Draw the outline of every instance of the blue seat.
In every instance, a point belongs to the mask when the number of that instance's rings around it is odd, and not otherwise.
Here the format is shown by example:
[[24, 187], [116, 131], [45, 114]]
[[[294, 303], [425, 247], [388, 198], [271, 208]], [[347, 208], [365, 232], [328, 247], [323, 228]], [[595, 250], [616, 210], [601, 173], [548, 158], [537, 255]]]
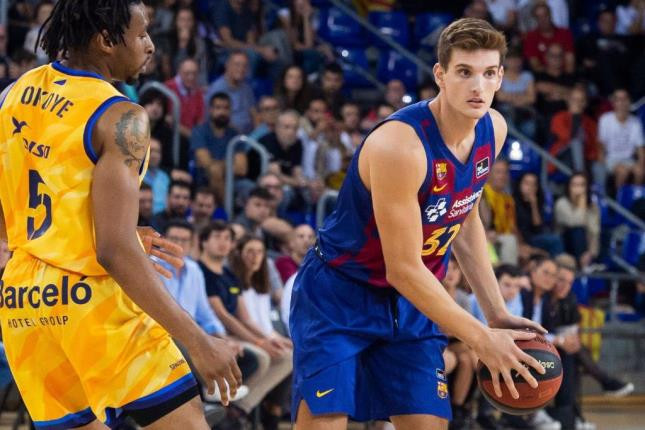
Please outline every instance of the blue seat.
[[504, 158], [508, 160], [510, 173], [513, 180], [517, 180], [523, 173], [528, 172], [539, 174], [541, 167], [541, 159], [538, 153], [531, 148], [531, 146], [524, 142], [512, 138], [508, 138], [506, 143], [503, 148]]
[[347, 47], [336, 47], [336, 50], [342, 60], [339, 62], [343, 70], [345, 84], [350, 88], [361, 88], [370, 87], [372, 84], [359, 73], [355, 69], [360, 68], [369, 72], [369, 66], [367, 57], [364, 49]]
[[320, 9], [319, 20], [319, 36], [334, 45], [339, 45], [357, 47], [367, 47], [368, 41], [364, 34], [363, 28], [357, 22], [347, 15], [341, 10], [335, 7]]
[[637, 266], [641, 252], [641, 249], [645, 234], [641, 232], [637, 231], [630, 231], [626, 236], [623, 243], [622, 250], [622, 258], [626, 261], [632, 265]]
[[274, 89], [274, 85], [273, 81], [269, 78], [261, 78], [255, 77], [257, 78], [252, 79], [250, 83], [256, 99], [258, 99], [266, 95], [273, 95]]
[[[424, 13], [416, 16], [414, 26], [414, 40], [417, 46], [434, 46], [435, 43], [430, 43], [430, 40], [438, 41], [438, 35], [442, 29], [454, 20], [454, 15], [447, 13]], [[437, 37], [427, 37], [433, 35], [434, 36], [435, 31]]]
[[385, 50], [380, 53], [377, 71], [377, 78], [383, 82], [387, 82], [393, 79], [398, 79], [402, 81], [408, 91], [415, 91], [418, 83], [418, 72], [416, 64], [415, 64], [396, 51], [390, 50]]
[[625, 185], [618, 190], [617, 197], [617, 201], [623, 206], [628, 209], [631, 209], [635, 201], [641, 198], [645, 197], [645, 186], [633, 185]]
[[[369, 12], [368, 19], [371, 24], [378, 28], [380, 33], [383, 35], [388, 36], [396, 42], [405, 47], [407, 47], [409, 43], [409, 25], [407, 15], [402, 12]], [[374, 46], [381, 48], [389, 48], [389, 46], [378, 37], [371, 33], [371, 41]]]

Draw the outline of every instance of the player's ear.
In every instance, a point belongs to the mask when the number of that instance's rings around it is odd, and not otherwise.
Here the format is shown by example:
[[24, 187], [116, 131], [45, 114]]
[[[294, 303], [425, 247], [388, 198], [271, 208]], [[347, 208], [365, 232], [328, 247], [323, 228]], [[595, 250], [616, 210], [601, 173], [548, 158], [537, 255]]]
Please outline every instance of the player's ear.
[[439, 63], [436, 63], [433, 67], [433, 72], [435, 80], [436, 83], [439, 88], [443, 88], [444, 82], [444, 71], [442, 67]]
[[108, 35], [107, 31], [102, 31], [94, 35], [94, 40], [99, 50], [106, 53], [110, 53], [113, 51], [114, 45]]
[[497, 92], [501, 87], [502, 81], [503, 81], [504, 71], [504, 67], [505, 66], [501, 65], [498, 72], [498, 83], [496, 89]]

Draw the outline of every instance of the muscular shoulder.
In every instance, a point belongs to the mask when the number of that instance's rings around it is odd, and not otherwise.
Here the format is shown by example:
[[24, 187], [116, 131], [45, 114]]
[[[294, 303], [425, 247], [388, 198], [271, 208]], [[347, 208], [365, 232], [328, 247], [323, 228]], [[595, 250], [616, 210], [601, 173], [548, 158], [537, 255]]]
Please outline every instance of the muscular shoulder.
[[130, 102], [121, 102], [110, 106], [97, 123], [93, 140], [93, 144], [98, 150], [99, 157], [109, 151], [119, 151], [125, 158], [127, 165], [141, 164], [147, 151], [150, 133], [149, 120], [145, 109], [138, 105]]
[[500, 153], [506, 139], [508, 131], [508, 127], [505, 118], [496, 110], [491, 108], [489, 111], [493, 125], [494, 133], [495, 137], [495, 141], [496, 157]]

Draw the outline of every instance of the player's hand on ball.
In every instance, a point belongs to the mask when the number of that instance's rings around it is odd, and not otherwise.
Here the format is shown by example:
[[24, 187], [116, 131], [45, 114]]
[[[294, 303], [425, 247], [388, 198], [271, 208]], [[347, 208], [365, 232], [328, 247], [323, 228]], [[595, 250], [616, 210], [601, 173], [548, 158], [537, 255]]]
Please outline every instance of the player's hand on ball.
[[[157, 257], [169, 264], [177, 270], [180, 270], [183, 266], [183, 252], [180, 246], [166, 239], [159, 233], [149, 226], [137, 227], [137, 232], [144, 246], [144, 250], [148, 255]], [[172, 278], [172, 273], [152, 259], [153, 266], [157, 272], [168, 279]]]
[[488, 368], [490, 372], [495, 393], [499, 397], [503, 396], [500, 381], [500, 374], [514, 400], [520, 397], [512, 379], [512, 372], [516, 372], [524, 378], [532, 388], [536, 388], [538, 384], [537, 380], [532, 376], [529, 370], [523, 363], [535, 369], [541, 374], [545, 373], [543, 366], [534, 358], [523, 351], [515, 344], [515, 340], [531, 340], [537, 335], [533, 332], [515, 330], [495, 329], [490, 329], [487, 336], [472, 347], [479, 358]]
[[235, 398], [238, 387], [242, 385], [242, 375], [236, 361], [236, 352], [229, 345], [227, 340], [218, 338], [211, 336], [204, 336], [204, 339], [193, 347], [193, 349], [188, 351], [195, 368], [207, 386], [207, 392], [212, 395], [215, 391], [215, 382], [220, 392], [221, 402], [224, 406], [227, 406], [230, 398]]

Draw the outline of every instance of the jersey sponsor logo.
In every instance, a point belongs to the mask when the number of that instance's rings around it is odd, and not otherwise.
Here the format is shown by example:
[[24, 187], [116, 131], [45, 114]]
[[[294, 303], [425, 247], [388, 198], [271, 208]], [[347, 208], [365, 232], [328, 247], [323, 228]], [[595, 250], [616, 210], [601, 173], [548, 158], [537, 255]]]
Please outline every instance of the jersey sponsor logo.
[[321, 398], [329, 394], [333, 391], [334, 391], [334, 388], [324, 391], [317, 390], [316, 392], [316, 396], [317, 398]]
[[26, 126], [29, 127], [26, 121], [22, 121], [17, 119], [14, 117], [12, 117], [12, 121], [14, 128], [12, 135], [14, 135], [22, 132], [22, 128]]
[[489, 157], [485, 157], [476, 163], [476, 178], [478, 179], [485, 175], [489, 172], [490, 166], [490, 159]]
[[438, 380], [445, 381], [447, 380], [446, 375], [444, 370], [439, 368], [436, 368], [436, 377]]
[[425, 210], [426, 215], [429, 222], [433, 223], [436, 221], [447, 212], [446, 205], [447, 207], [447, 202], [445, 198], [440, 198], [435, 205], [428, 205]]
[[49, 284], [41, 287], [37, 285], [29, 287], [25, 286], [16, 287], [14, 286], [5, 286], [3, 281], [0, 280], [0, 308], [5, 307], [9, 309], [13, 309], [17, 308], [21, 309], [27, 306], [33, 308], [38, 308], [42, 305], [48, 307], [52, 307], [58, 304], [67, 305], [71, 303], [81, 305], [88, 303], [91, 299], [92, 295], [92, 290], [89, 284], [83, 282], [86, 277], [83, 277], [77, 282], [70, 287], [68, 276], [62, 276], [61, 285]]
[[456, 200], [452, 206], [448, 215], [449, 220], [450, 219], [466, 214], [471, 211], [474, 206], [475, 202], [483, 192], [481, 188], [480, 190], [468, 196], [461, 199]]
[[22, 138], [23, 142], [24, 149], [31, 154], [39, 158], [43, 158], [47, 159], [50, 153], [51, 147], [47, 145], [39, 144], [33, 141], [29, 141], [28, 139]]

